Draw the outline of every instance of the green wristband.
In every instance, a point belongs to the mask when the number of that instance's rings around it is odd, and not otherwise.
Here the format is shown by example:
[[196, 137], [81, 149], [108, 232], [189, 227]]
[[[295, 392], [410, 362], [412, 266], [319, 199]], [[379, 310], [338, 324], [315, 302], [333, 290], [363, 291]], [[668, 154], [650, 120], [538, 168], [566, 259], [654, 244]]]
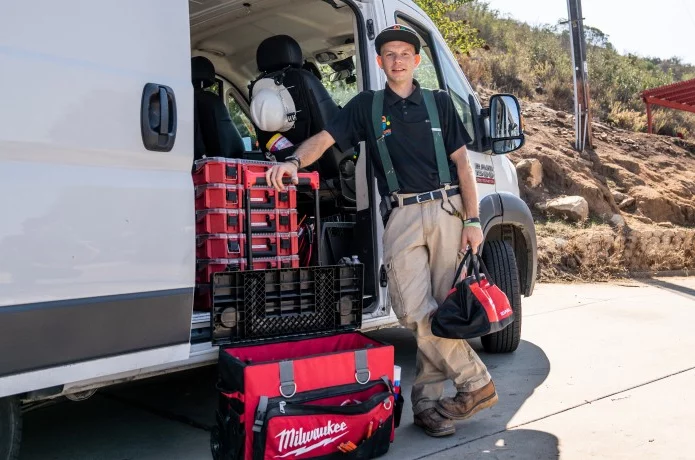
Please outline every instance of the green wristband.
[[481, 228], [481, 226], [480, 222], [474, 222], [464, 221], [464, 227], [474, 227]]

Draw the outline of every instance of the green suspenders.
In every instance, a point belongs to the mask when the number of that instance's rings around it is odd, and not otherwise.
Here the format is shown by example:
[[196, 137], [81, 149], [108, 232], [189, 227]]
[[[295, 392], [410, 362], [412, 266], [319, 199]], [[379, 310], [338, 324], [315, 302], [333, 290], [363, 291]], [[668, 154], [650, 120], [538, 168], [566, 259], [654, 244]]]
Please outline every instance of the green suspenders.
[[444, 186], [450, 184], [451, 180], [443, 138], [438, 112], [433, 94], [430, 90], [424, 89], [422, 90], [429, 117], [433, 136], [436, 155], [436, 159], [440, 181], [440, 185]]
[[384, 129], [382, 122], [383, 113], [384, 91], [380, 89], [374, 93], [372, 108], [372, 116], [374, 132], [379, 153], [384, 170], [390, 195], [400, 190], [400, 188], [389, 152], [386, 145], [385, 138], [383, 133]]
[[[385, 128], [382, 121], [383, 113], [384, 91], [380, 89], [374, 93], [372, 108], [372, 120], [378, 149], [381, 161], [384, 168], [386, 178], [390, 194], [398, 192], [400, 188], [385, 140], [384, 132]], [[436, 159], [441, 186], [450, 184], [451, 180], [437, 108], [433, 93], [429, 90], [425, 89], [421, 89], [430, 121], [435, 148]]]

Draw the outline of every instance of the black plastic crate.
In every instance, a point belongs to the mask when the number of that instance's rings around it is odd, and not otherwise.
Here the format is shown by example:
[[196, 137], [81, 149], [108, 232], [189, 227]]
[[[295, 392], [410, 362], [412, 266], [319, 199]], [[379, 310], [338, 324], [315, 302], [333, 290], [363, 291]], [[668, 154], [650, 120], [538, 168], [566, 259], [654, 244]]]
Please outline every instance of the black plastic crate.
[[344, 331], [355, 330], [361, 326], [363, 302], [363, 265], [357, 264], [327, 266], [214, 273], [212, 281], [212, 297], [213, 309], [211, 317], [213, 344], [226, 344], [255, 341], [261, 339], [284, 338], [322, 332]]

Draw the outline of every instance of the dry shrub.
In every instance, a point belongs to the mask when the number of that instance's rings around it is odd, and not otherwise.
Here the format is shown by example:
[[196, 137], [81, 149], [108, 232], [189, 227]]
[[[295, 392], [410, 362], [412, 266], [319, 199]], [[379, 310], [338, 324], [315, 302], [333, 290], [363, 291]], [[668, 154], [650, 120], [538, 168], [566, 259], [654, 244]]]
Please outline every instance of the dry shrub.
[[618, 102], [613, 102], [611, 105], [610, 111], [607, 117], [607, 122], [619, 128], [635, 131], [646, 131], [647, 125], [647, 118], [645, 113], [636, 111], [625, 107], [625, 104]]
[[468, 56], [464, 56], [459, 59], [459, 62], [467, 78], [474, 87], [489, 85], [491, 81], [491, 72], [489, 62], [486, 58], [481, 56], [485, 51], [477, 51]]
[[695, 230], [691, 229], [677, 228], [673, 230], [634, 230], [627, 227], [621, 228], [613, 228], [607, 225], [591, 225], [579, 226], [555, 221], [537, 224], [539, 277], [540, 281], [598, 281], [614, 278], [624, 277], [635, 272], [657, 272], [667, 270], [695, 270]]
[[695, 135], [695, 114], [692, 114], [669, 109], [653, 108], [653, 128], [655, 133], [671, 136], [676, 136], [686, 138], [693, 138]]
[[490, 72], [492, 80], [492, 86], [497, 90], [514, 94], [519, 97], [526, 98], [533, 98], [533, 86], [528, 77], [529, 73], [524, 71], [523, 68], [528, 68], [520, 57], [512, 54], [494, 55], [490, 62]]
[[563, 82], [554, 80], [548, 85], [547, 103], [551, 108], [568, 112], [572, 112], [574, 109], [574, 92], [572, 87]]

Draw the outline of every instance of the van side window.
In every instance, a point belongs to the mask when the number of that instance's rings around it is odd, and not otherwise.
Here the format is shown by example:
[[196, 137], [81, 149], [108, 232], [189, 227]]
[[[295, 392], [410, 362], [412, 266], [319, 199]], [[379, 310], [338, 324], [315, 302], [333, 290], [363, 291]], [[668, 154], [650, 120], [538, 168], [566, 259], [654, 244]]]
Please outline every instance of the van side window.
[[257, 139], [254, 126], [250, 119], [249, 119], [233, 96], [233, 94], [229, 91], [227, 105], [232, 121], [238, 130], [244, 142], [246, 151], [258, 150]]
[[447, 89], [455, 105], [464, 126], [474, 142], [475, 141], [474, 114], [469, 102], [469, 97], [470, 93], [464, 85], [459, 74], [453, 66], [454, 64], [449, 60], [447, 56], [443, 56], [440, 60], [446, 83]]
[[425, 28], [399, 15], [396, 18], [397, 23], [405, 25], [415, 30], [424, 42], [421, 49], [421, 63], [415, 73], [415, 77], [423, 88], [438, 89], [444, 89], [448, 91], [460, 116], [464, 126], [472, 139], [471, 146], [475, 141], [475, 134], [473, 113], [468, 102], [468, 98], [471, 93], [464, 85], [449, 58], [445, 53], [437, 52], [435, 42]]
[[407, 26], [416, 31], [424, 43], [422, 45], [420, 54], [421, 56], [421, 62], [415, 72], [415, 78], [421, 87], [431, 89], [444, 89], [444, 85], [442, 84], [438, 74], [437, 68], [434, 63], [432, 43], [430, 35], [425, 32], [423, 28], [405, 19], [401, 16], [397, 16], [397, 23]]
[[437, 75], [437, 71], [432, 60], [430, 46], [424, 46], [421, 50], [421, 62], [415, 72], [415, 78], [420, 83], [421, 87], [431, 89], [440, 89], [440, 83]]
[[351, 66], [344, 65], [341, 67], [346, 67], [346, 70], [336, 71], [329, 65], [321, 65], [317, 67], [319, 74], [317, 76], [332, 98], [339, 106], [343, 106], [359, 93], [356, 76], [354, 71], [355, 65], [355, 57], [349, 58]]

